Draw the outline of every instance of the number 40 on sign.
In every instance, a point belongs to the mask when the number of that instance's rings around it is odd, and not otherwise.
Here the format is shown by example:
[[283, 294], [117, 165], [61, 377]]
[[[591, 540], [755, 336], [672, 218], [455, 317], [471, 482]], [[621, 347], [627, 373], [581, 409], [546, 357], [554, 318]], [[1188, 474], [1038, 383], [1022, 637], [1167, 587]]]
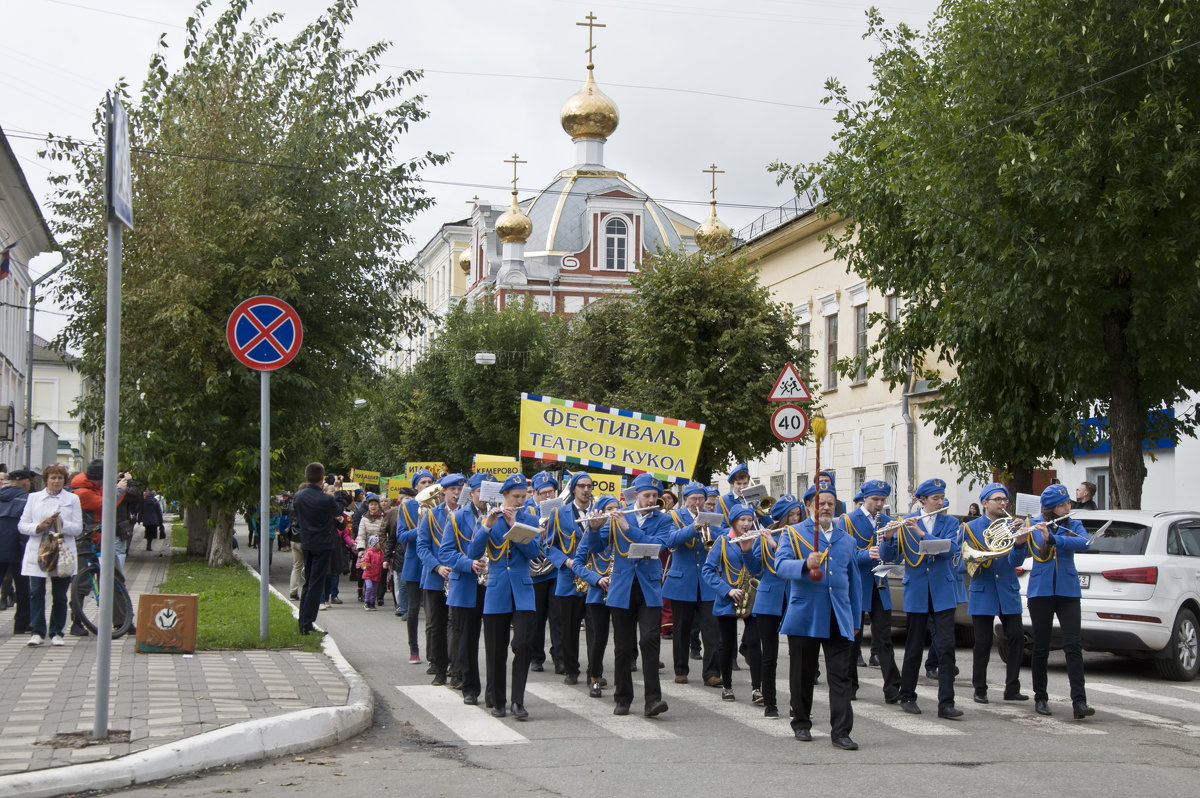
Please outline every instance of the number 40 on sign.
[[789, 443], [793, 443], [802, 439], [807, 432], [809, 424], [808, 417], [802, 409], [791, 405], [784, 405], [777, 408], [773, 413], [771, 419], [771, 425], [774, 435], [782, 441]]

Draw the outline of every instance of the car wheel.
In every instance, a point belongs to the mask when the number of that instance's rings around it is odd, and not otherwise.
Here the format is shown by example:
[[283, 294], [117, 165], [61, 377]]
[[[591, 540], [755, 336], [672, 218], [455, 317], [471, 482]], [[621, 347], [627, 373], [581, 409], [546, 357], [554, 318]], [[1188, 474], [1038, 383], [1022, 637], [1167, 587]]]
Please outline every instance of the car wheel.
[[1195, 613], [1190, 609], [1182, 608], [1176, 617], [1170, 641], [1160, 656], [1155, 661], [1156, 668], [1160, 676], [1168, 680], [1189, 681], [1195, 679], [1200, 669], [1200, 630]]

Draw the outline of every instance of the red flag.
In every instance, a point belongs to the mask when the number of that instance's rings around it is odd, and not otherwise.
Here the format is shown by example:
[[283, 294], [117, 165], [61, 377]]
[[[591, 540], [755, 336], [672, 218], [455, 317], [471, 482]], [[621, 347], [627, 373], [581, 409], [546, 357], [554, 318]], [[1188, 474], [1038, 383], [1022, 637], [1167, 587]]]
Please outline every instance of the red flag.
[[7, 278], [10, 274], [11, 263], [10, 252], [16, 245], [16, 241], [3, 249], [2, 257], [0, 255], [0, 280]]

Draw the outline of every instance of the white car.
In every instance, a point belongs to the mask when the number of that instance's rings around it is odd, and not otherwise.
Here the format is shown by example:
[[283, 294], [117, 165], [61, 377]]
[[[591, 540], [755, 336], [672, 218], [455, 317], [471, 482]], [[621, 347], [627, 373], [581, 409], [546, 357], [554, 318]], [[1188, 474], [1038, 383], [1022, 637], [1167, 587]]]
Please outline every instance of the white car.
[[[1113, 522], [1102, 537], [1092, 543], [1089, 551], [1074, 556], [1081, 584], [1081, 640], [1083, 649], [1154, 661], [1159, 674], [1170, 680], [1191, 681], [1200, 670], [1200, 512], [1076, 511], [1071, 516], [1079, 520], [1092, 536], [1109, 521]], [[1027, 607], [1023, 611], [1026, 653], [1032, 649], [1032, 630]], [[1031, 558], [1018, 569], [1022, 598], [1025, 594]], [[1051, 647], [1061, 648], [1061, 636], [1055, 619]], [[996, 633], [1002, 640], [1002, 628], [997, 624]]]

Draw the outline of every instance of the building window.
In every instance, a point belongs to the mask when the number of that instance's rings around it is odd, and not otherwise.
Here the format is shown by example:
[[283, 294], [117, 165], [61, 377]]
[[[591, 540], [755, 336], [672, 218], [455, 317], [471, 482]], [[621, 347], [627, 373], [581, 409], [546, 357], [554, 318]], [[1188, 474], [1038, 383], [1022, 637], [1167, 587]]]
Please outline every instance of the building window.
[[868, 321], [867, 306], [863, 304], [855, 307], [855, 355], [857, 363], [857, 369], [855, 375], [855, 384], [860, 384], [866, 381], [866, 369], [868, 330]]
[[784, 492], [786, 488], [786, 475], [770, 476], [770, 495], [776, 498], [780, 497]]
[[[900, 303], [899, 298], [893, 294], [886, 297], [886, 314], [889, 326], [898, 324], [900, 317]], [[903, 364], [899, 358], [894, 358], [889, 362], [889, 367], [892, 372], [898, 372], [902, 370]]]
[[551, 303], [550, 297], [545, 295], [535, 295], [535, 301], [537, 310], [543, 312], [552, 312], [553, 310]]
[[584, 303], [584, 298], [580, 296], [564, 296], [563, 301], [563, 313], [576, 313], [583, 309]]
[[806, 473], [801, 473], [796, 476], [796, 484], [795, 495], [802, 500], [803, 495], [807, 490], [809, 486], [809, 475]]
[[826, 357], [827, 373], [825, 391], [835, 390], [837, 386], [838, 332], [838, 317], [836, 313], [826, 317]]
[[898, 508], [902, 506], [900, 502], [900, 488], [898, 484], [898, 463], [886, 463], [883, 467], [883, 479], [892, 489], [893, 506]]
[[865, 480], [865, 467], [856, 467], [852, 469], [852, 484], [851, 495], [857, 495], [861, 488]]
[[608, 220], [605, 226], [605, 269], [610, 270], [616, 270], [623, 271], [627, 269], [627, 258], [628, 226], [622, 219], [614, 218]]

